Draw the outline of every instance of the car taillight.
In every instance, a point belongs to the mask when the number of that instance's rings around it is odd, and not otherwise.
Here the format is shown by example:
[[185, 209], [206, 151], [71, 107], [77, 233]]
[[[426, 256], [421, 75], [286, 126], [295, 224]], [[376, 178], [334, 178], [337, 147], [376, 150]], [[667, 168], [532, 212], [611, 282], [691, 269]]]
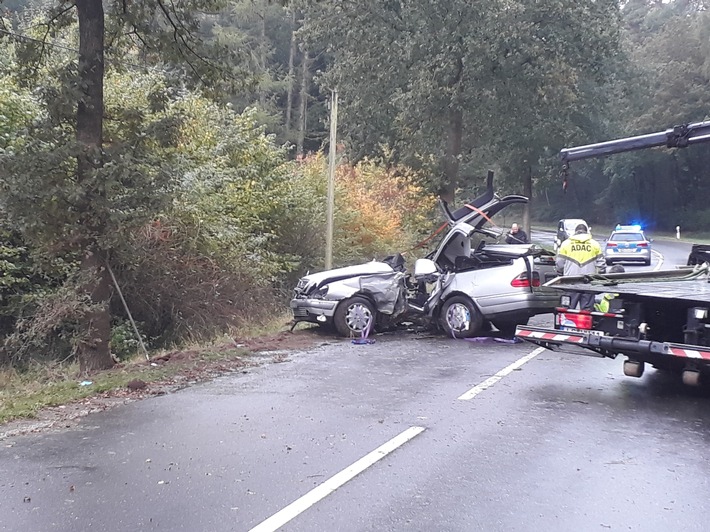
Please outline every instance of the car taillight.
[[618, 244], [609, 242], [605, 245], [608, 247], [617, 247], [617, 245]]
[[648, 243], [644, 242], [642, 242], [637, 244], [637, 247], [648, 247]]
[[587, 313], [573, 313], [561, 312], [557, 314], [557, 324], [562, 327], [573, 327], [579, 329], [592, 329], [592, 315]]
[[[515, 287], [530, 288], [530, 283], [527, 272], [520, 274], [511, 281], [511, 286]], [[541, 283], [540, 282], [539, 272], [533, 272], [532, 281], [532, 287], [539, 287]]]

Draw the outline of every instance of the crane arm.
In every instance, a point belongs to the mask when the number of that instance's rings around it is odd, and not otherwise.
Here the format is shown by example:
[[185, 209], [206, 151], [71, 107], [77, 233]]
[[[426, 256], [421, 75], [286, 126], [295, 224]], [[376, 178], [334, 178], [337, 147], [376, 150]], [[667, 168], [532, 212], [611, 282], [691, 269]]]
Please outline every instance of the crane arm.
[[694, 144], [704, 142], [710, 142], [710, 121], [679, 125], [660, 132], [575, 147], [561, 149], [560, 154], [563, 164], [578, 160], [661, 146], [672, 148], [682, 148]]

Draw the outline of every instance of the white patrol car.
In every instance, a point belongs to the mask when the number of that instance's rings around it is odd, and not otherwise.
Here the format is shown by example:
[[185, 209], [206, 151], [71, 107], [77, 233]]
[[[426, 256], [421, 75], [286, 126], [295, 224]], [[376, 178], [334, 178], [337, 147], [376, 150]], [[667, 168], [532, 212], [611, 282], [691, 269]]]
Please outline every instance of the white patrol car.
[[641, 262], [646, 265], [651, 265], [651, 240], [646, 237], [640, 225], [617, 225], [607, 240], [604, 247], [604, 255], [607, 265], [611, 265], [616, 262], [628, 262], [632, 261]]

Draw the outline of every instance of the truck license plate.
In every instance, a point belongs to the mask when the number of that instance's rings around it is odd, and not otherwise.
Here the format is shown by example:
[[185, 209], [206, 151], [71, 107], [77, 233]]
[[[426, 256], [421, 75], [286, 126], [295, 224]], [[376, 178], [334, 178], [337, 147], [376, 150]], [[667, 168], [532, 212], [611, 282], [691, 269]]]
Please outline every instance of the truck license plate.
[[568, 332], [573, 332], [591, 335], [600, 336], [604, 336], [607, 334], [602, 331], [592, 330], [579, 329], [571, 327], [561, 327], [560, 331], [561, 330]]

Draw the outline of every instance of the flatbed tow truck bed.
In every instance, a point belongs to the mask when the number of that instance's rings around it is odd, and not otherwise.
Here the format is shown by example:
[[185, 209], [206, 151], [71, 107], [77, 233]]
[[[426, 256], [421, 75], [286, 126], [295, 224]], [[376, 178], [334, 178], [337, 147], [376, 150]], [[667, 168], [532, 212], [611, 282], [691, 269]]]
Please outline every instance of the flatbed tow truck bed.
[[571, 291], [583, 291], [601, 294], [611, 292], [636, 298], [647, 298], [677, 300], [702, 303], [710, 303], [710, 285], [707, 266], [703, 265], [699, 267], [683, 267], [675, 270], [640, 272], [633, 272], [605, 275], [569, 277], [558, 277], [544, 285]]
[[518, 326], [515, 337], [549, 349], [573, 354], [612, 358], [622, 354], [629, 358], [624, 364], [624, 373], [630, 376], [641, 377], [646, 362], [657, 368], [681, 371], [685, 384], [698, 385], [701, 371], [710, 375], [710, 288], [707, 263], [700, 266], [681, 268], [677, 270], [560, 278], [554, 279], [545, 285], [560, 289], [562, 295], [567, 291], [579, 291], [616, 294], [607, 312], [573, 310], [562, 307], [556, 308], [554, 328]]

